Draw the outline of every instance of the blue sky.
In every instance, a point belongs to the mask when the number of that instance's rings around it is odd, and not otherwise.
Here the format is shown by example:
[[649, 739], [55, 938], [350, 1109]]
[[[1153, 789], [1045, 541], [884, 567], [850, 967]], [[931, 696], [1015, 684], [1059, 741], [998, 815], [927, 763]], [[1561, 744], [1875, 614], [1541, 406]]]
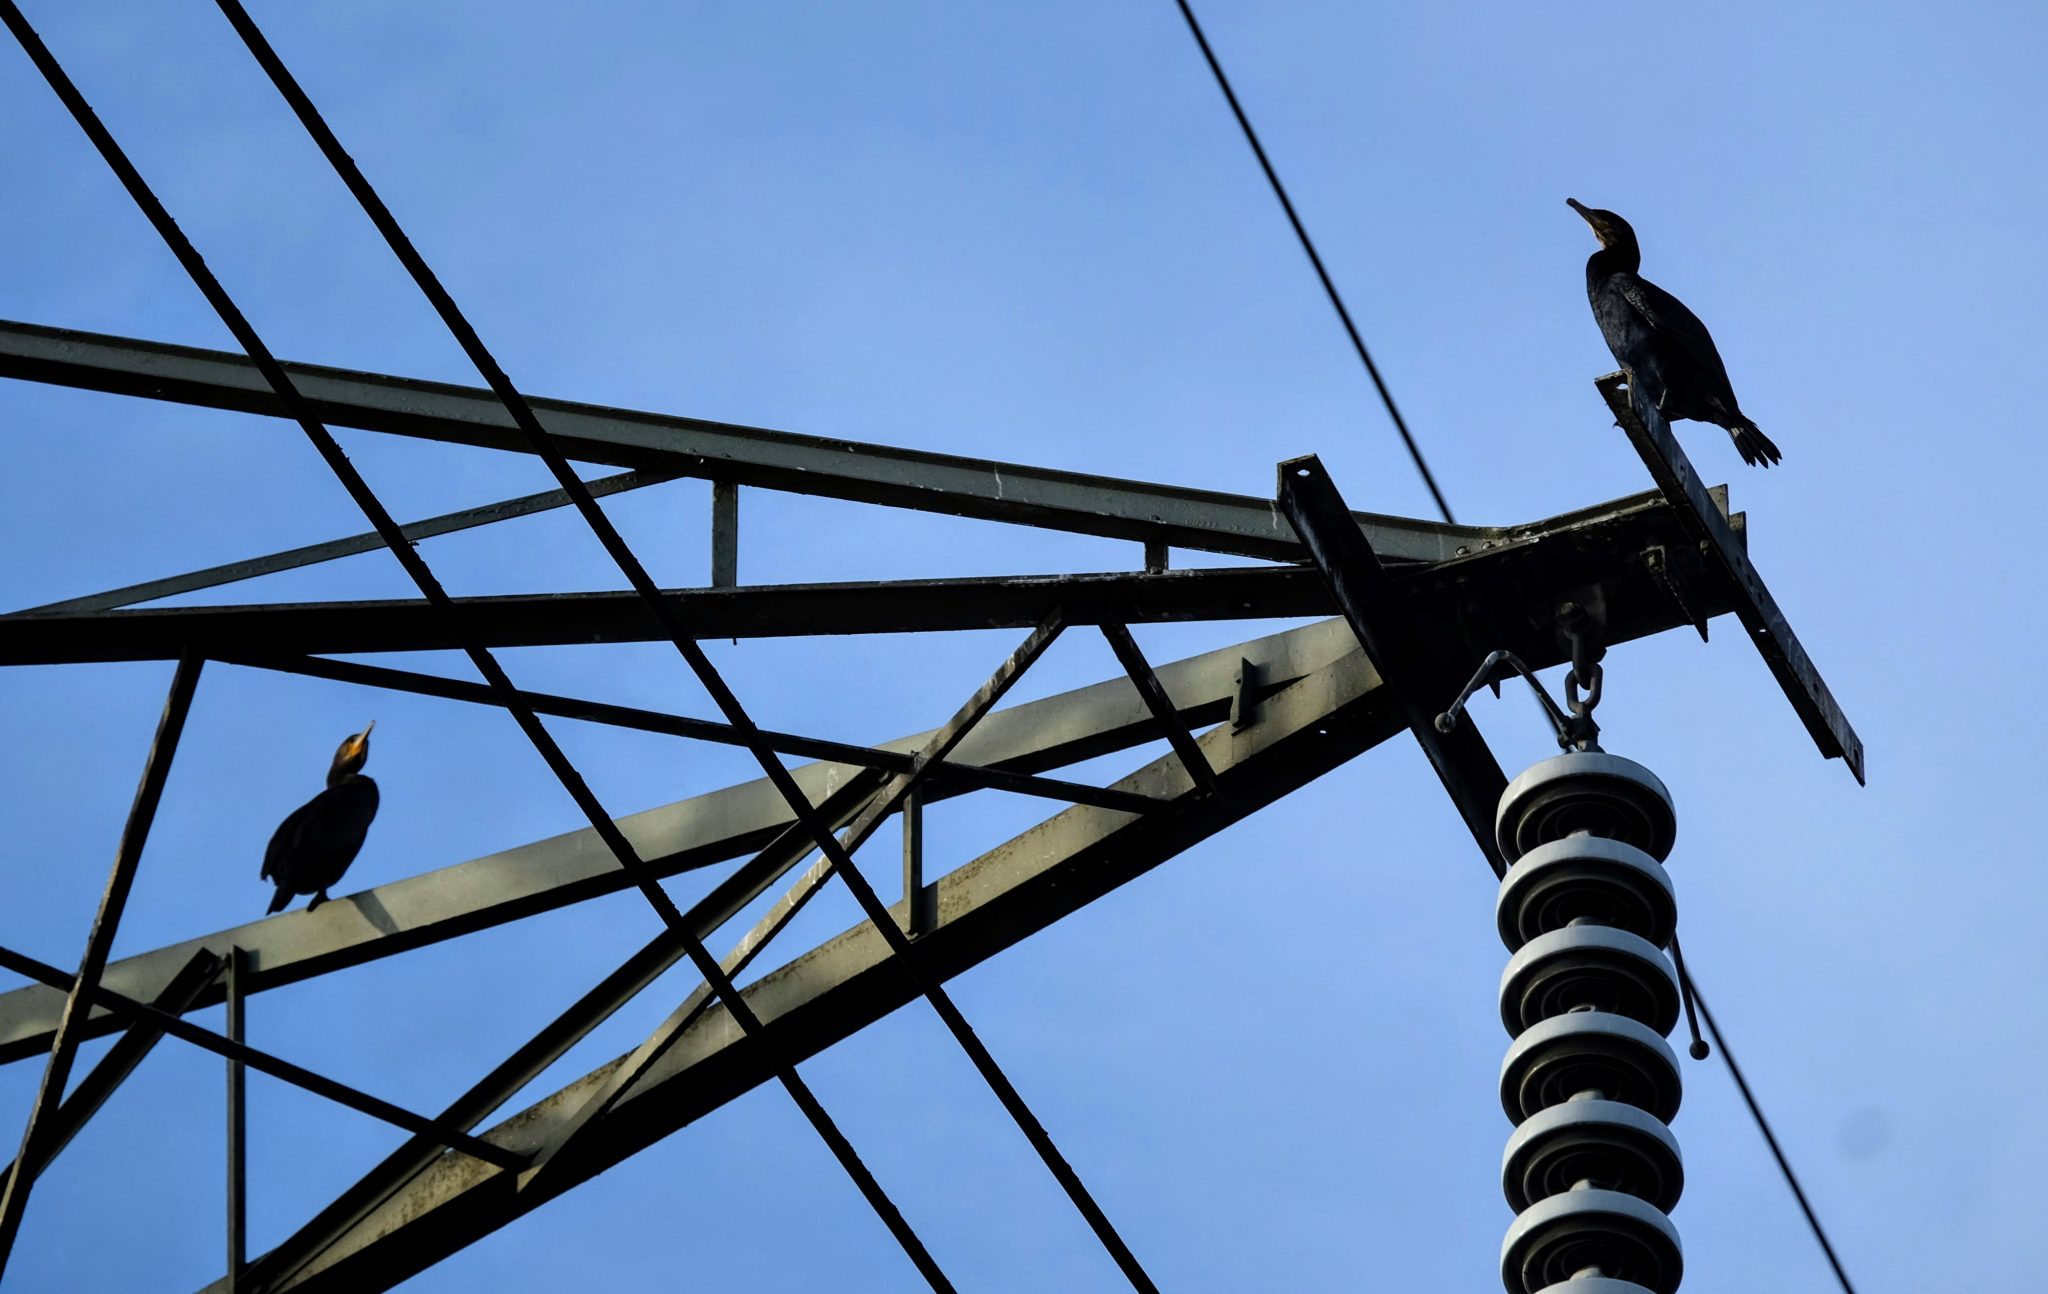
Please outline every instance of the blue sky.
[[[1589, 235], [1564, 198], [1620, 210], [1642, 235], [1646, 271], [1712, 326], [1744, 406], [1786, 452], [1769, 475], [1743, 468], [1717, 429], [1683, 428], [1693, 459], [1749, 513], [1752, 553], [1870, 748], [1870, 788], [1818, 757], [1734, 623], [1619, 648], [1609, 659], [1606, 744], [1653, 767], [1677, 794], [1686, 950], [1862, 1290], [2028, 1288], [2048, 1257], [2039, 1223], [2044, 1022], [2038, 756], [2040, 396], [2045, 14], [2032, 4], [1258, 6], [1215, 0], [1203, 16], [1461, 520], [1529, 521], [1647, 487], [1590, 383], [1611, 366], [1582, 298]], [[1431, 509], [1169, 2], [1138, 4], [257, 5], [253, 11], [518, 383], [530, 392], [1248, 493], [1268, 492], [1276, 459], [1320, 452], [1356, 507], [1425, 517]], [[956, 982], [957, 999], [1166, 1289], [1490, 1289], [1502, 1229], [1492, 883], [1411, 742], [1393, 741]], [[211, 5], [23, 6], [278, 354], [469, 383], [475, 377]], [[209, 668], [116, 952], [136, 952], [260, 914], [259, 856], [272, 826], [314, 788], [335, 741], [374, 716], [385, 809], [345, 888], [380, 883], [572, 828], [576, 814], [508, 720], [482, 710]], [[0, 603], [15, 608], [364, 528], [296, 429], [265, 420], [5, 383]], [[785, 1096], [765, 1088], [428, 1273], [408, 1289], [666, 1288], [681, 1266], [706, 1289], [910, 1289], [917, 1278]], [[1116, 1290], [1118, 1276], [927, 1010], [915, 1005], [805, 1066], [818, 1091], [964, 1290]], [[436, 1107], [654, 930], [643, 904], [621, 898], [258, 998], [252, 1038], [407, 1105]], [[10, 1274], [22, 1290], [197, 1288], [220, 1269], [219, 1062], [168, 1043], [38, 1186]], [[0, 673], [1, 943], [75, 963], [171, 670], [153, 663]], [[18, 50], [0, 50], [0, 316], [222, 348], [229, 338]], [[869, 741], [931, 726], [953, 710], [1017, 635], [719, 645], [715, 657], [762, 723]], [[748, 494], [742, 578], [782, 581], [1128, 568], [1133, 546]], [[1718, 1063], [1686, 1066], [1684, 1235], [1692, 1289], [1826, 1290], [1829, 1276]], [[252, 1247], [272, 1244], [391, 1143], [380, 1124], [255, 1080]], [[615, 587], [619, 579], [574, 519], [557, 513], [423, 547], [455, 593]], [[341, 432], [347, 449], [401, 517], [543, 488], [530, 460]], [[634, 811], [745, 777], [732, 753], [558, 725], [608, 807]], [[612, 648], [506, 652], [522, 684], [706, 713], [672, 651]], [[606, 505], [665, 584], [703, 582], [706, 494], [684, 482]], [[249, 601], [407, 595], [396, 563], [374, 554], [234, 590]], [[1029, 821], [1004, 804], [934, 816], [934, 848], [961, 860]], [[1028, 696], [1111, 675], [1100, 641], [1075, 634], [1032, 674]], [[1543, 735], [1518, 697], [1479, 712], [1506, 767], [1541, 756]], [[665, 981], [561, 1077], [624, 1051], [689, 985]], [[1155, 659], [1253, 636], [1229, 626], [1140, 633]], [[25, 1117], [37, 1066], [0, 1070], [0, 1123]], [[791, 934], [793, 951], [852, 922], [838, 895]]]

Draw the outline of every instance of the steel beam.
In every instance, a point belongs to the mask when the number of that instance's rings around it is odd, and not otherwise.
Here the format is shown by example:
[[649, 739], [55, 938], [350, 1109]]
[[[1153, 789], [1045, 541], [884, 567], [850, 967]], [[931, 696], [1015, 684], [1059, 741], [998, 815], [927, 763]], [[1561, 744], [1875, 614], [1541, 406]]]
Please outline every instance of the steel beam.
[[[239, 1294], [245, 1288], [244, 1273], [247, 1257], [247, 1172], [246, 1073], [243, 1061], [230, 1057], [226, 1062], [226, 1279], [230, 1294]], [[226, 1036], [236, 1046], [246, 1045], [246, 996], [247, 954], [239, 947], [231, 949], [226, 960]]]
[[[480, 1160], [508, 1167], [524, 1167], [518, 1155], [256, 1048], [235, 1042], [100, 984], [90, 988], [90, 1000], [127, 1021], [138, 1021], [226, 1058], [240, 1060], [250, 1067], [410, 1132], [434, 1137], [442, 1144]], [[79, 984], [79, 978], [8, 948], [0, 947], [0, 967], [67, 993]]]
[[[570, 459], [722, 480], [790, 492], [1266, 559], [1299, 560], [1299, 547], [1269, 500], [1059, 470], [548, 399], [528, 398], [543, 426]], [[0, 376], [281, 417], [284, 407], [251, 361], [231, 353], [0, 320]], [[502, 403], [489, 390], [288, 362], [284, 369], [324, 424], [518, 452], [531, 452]], [[1505, 540], [1507, 530], [1361, 515], [1377, 549], [1396, 561], [1441, 561]]]
[[[1296, 568], [1253, 567], [1142, 574], [1094, 574], [670, 590], [662, 596], [702, 639], [717, 639], [1029, 628], [1059, 608], [1071, 623], [1193, 621], [1323, 616], [1332, 608], [1314, 574]], [[186, 645], [212, 656], [236, 658], [447, 649], [461, 646], [455, 633], [425, 600], [405, 600], [186, 607], [24, 615], [0, 619], [0, 666], [175, 658]], [[488, 648], [662, 641], [666, 636], [634, 592], [606, 592], [454, 598], [464, 629]]]
[[[928, 885], [935, 925], [917, 941], [935, 973], [949, 977], [979, 963], [1402, 729], [1407, 719], [1343, 621], [1331, 621], [1158, 670], [1186, 715], [1218, 725], [1198, 739], [1225, 792], [1219, 797], [1196, 796], [1177, 757], [1165, 757], [1115, 784], [1121, 789], [1180, 798], [1169, 810], [1137, 818], [1085, 806], [1073, 808]], [[691, 1024], [640, 1081], [628, 1088], [545, 1189], [519, 1190], [517, 1177], [443, 1155], [340, 1233], [331, 1232], [278, 1290], [345, 1291], [386, 1289], [763, 1082], [771, 1075], [752, 1041], [739, 1037], [714, 1005]], [[790, 1056], [809, 1057], [913, 999], [879, 932], [864, 923], [763, 977], [746, 991], [757, 1013]], [[1687, 611], [1667, 595], [1634, 544], [1668, 535], [1630, 532], [1621, 547], [1572, 527], [1553, 535], [1539, 569], [1520, 568], [1534, 605], [1551, 605], [1562, 587], [1603, 590], [1615, 643], [1688, 623]], [[629, 1062], [623, 1057], [491, 1129], [489, 1136], [530, 1151], [543, 1147]], [[1567, 659], [1557, 635], [1502, 624], [1486, 626], [1539, 669]], [[1243, 726], [1226, 725], [1243, 660], [1260, 676], [1285, 682], [1239, 710]], [[1444, 589], [1402, 582], [1403, 598], [1434, 597], [1440, 618], [1468, 614], [1449, 594], [1458, 579], [1447, 575]], [[1157, 727], [1126, 681], [1097, 686], [1116, 689], [1127, 722], [1156, 738]], [[1728, 610], [1726, 593], [1691, 569], [1700, 608], [1710, 615]], [[992, 729], [984, 726], [962, 744], [968, 752]], [[990, 727], [1028, 706], [989, 715]]]
[[[10, 614], [74, 613], [109, 610], [313, 565], [384, 548], [383, 538], [373, 531], [57, 602]], [[567, 506], [567, 492], [558, 489], [482, 505], [407, 524], [401, 528], [407, 539], [415, 541]], [[628, 472], [587, 483], [592, 496], [603, 497], [675, 479], [662, 473]]]
[[[252, 994], [623, 889], [626, 883], [592, 833], [583, 829], [337, 898], [314, 912], [291, 911], [118, 961], [108, 968], [107, 983], [133, 996], [150, 997], [201, 947], [223, 954], [237, 945], [249, 950]], [[955, 755], [982, 767], [1042, 771], [1138, 745], [1157, 736], [1154, 718], [1127, 680], [1116, 679], [993, 712], [962, 741]], [[617, 820], [637, 850], [667, 874], [713, 864], [760, 849], [792, 822], [786, 806], [764, 780], [756, 780]], [[1161, 666], [1158, 674], [1179, 700], [1184, 723], [1213, 723], [1228, 714], [1239, 657], [1259, 661], [1263, 693], [1275, 690], [1351, 650], [1349, 630], [1331, 620]], [[47, 1049], [62, 996], [34, 986], [0, 994], [0, 1064]], [[818, 762], [793, 770], [800, 784], [819, 802], [862, 772], [857, 765]], [[928, 731], [881, 744], [880, 749], [910, 754], [931, 738]], [[120, 1022], [101, 1012], [87, 1022], [87, 1037], [111, 1032]], [[209, 990], [198, 1005], [220, 1001], [219, 990]]]
[[1116, 622], [1105, 622], [1100, 629], [1116, 657], [1159, 723], [1172, 748], [1185, 767], [1192, 782], [1206, 793], [1217, 793], [1216, 780], [1191, 732], [1181, 721], [1170, 699], [1126, 626]]
[[[316, 657], [284, 659], [227, 659], [226, 663], [382, 688], [496, 707], [496, 696], [485, 685], [434, 675]], [[1088, 803], [1140, 812], [1155, 806], [1144, 798], [1082, 783], [950, 761], [937, 772], [932, 800], [976, 789], [992, 789], [1073, 803]], [[746, 740], [727, 723], [520, 689], [518, 695], [534, 712], [728, 745], [742, 745]], [[758, 728], [758, 738], [778, 753], [900, 773], [912, 769], [915, 752], [894, 751]]]
[[[132, 1023], [90, 1072], [76, 1084], [49, 1122], [43, 1136], [39, 1159], [29, 1169], [31, 1177], [43, 1173], [149, 1054], [164, 1033], [151, 1022], [142, 1020]], [[191, 1009], [198, 996], [219, 976], [224, 961], [210, 952], [201, 951], [179, 972], [151, 1004], [158, 1011], [177, 1016]]]
[[[471, 1130], [682, 959], [685, 951], [675, 930], [667, 927], [451, 1103], [440, 1117], [441, 1124]], [[442, 1153], [435, 1138], [416, 1136], [399, 1147], [257, 1264], [250, 1282], [265, 1286], [289, 1276], [298, 1266], [355, 1225]], [[794, 824], [775, 838], [754, 860], [715, 887], [684, 914], [684, 926], [696, 939], [705, 939], [805, 857], [810, 847]], [[882, 774], [864, 769], [825, 800], [820, 813], [835, 825], [861, 810], [882, 783]], [[725, 968], [728, 976], [737, 974], [747, 958]]]
[[103, 894], [88, 934], [80, 966], [60, 1013], [45, 1070], [32, 1103], [20, 1145], [0, 1196], [0, 1274], [4, 1274], [34, 1180], [46, 1158], [45, 1140], [64, 1097], [84, 1024], [107, 961], [168, 776], [204, 663], [202, 657], [186, 653], [178, 662]]
[[[1194, 795], [1176, 758], [1166, 756], [1118, 783], [1140, 793], [1182, 795], [1173, 811], [1138, 818], [1085, 805], [1071, 809], [933, 883], [938, 924], [918, 942], [930, 972], [948, 979], [1135, 878], [1197, 842], [1400, 730], [1400, 718], [1368, 662], [1354, 647], [1345, 657], [1304, 677], [1263, 704], [1258, 721], [1239, 734], [1219, 726], [1200, 740], [1226, 791], [1220, 798]], [[515, 1173], [468, 1172], [445, 1156], [276, 1290], [383, 1290], [772, 1077], [757, 1040], [738, 1036], [719, 1005], [704, 1013], [617, 1103], [544, 1189], [520, 1191]], [[865, 922], [750, 985], [746, 997], [786, 1055], [806, 1058], [916, 998], [881, 931]], [[624, 1057], [494, 1127], [488, 1135], [529, 1151], [543, 1147], [626, 1062]]]
[[[1418, 631], [1454, 623], [1485, 645], [1452, 644], [1457, 651], [1513, 650], [1526, 661], [1556, 656], [1555, 605], [1564, 595], [1605, 608], [1609, 641], [1617, 643], [1731, 609], [1735, 595], [1679, 528], [1673, 509], [1656, 491], [1517, 528], [1513, 544], [1403, 575], [1396, 583]], [[252, 993], [619, 889], [622, 885], [589, 832], [577, 832], [363, 892], [310, 913], [288, 913], [115, 963], [108, 981], [135, 996], [151, 996], [201, 946], [223, 953], [238, 942], [252, 951]], [[956, 752], [960, 761], [1014, 771], [1041, 771], [1145, 742], [1163, 735], [1132, 685], [1122, 679], [993, 713]], [[1331, 621], [1159, 667], [1158, 674], [1190, 728], [1217, 723], [1349, 649], [1355, 640], [1343, 621]], [[758, 781], [619, 820], [634, 846], [669, 872], [731, 858], [758, 849], [790, 821], [774, 792]], [[0, 995], [0, 1063], [46, 1048], [61, 997], [35, 987]], [[851, 765], [828, 763], [799, 768], [797, 776], [816, 798], [857, 771]], [[1257, 686], [1239, 695], [1240, 658], [1251, 662]], [[930, 734], [919, 734], [880, 747], [908, 754]], [[94, 1035], [115, 1027], [111, 1018], [88, 1022]], [[927, 789], [934, 798], [946, 792], [943, 781]]]
[[1352, 630], [1397, 697], [1408, 724], [1497, 877], [1507, 872], [1493, 829], [1493, 813], [1508, 782], [1475, 726], [1468, 721], [1448, 734], [1437, 731], [1434, 720], [1470, 674], [1474, 661], [1446, 658], [1417, 637], [1408, 612], [1371, 545], [1355, 523], [1319, 459], [1309, 456], [1282, 462], [1278, 468], [1278, 503], [1302, 538]]
[[1737, 595], [1734, 609], [1776, 680], [1825, 758], [1841, 757], [1860, 784], [1865, 783], [1864, 746], [1747, 555], [1746, 548], [1712, 500], [1659, 410], [1634, 399], [1624, 371], [1598, 378], [1595, 385], [1688, 532], [1719, 566]]
[[[1032, 632], [958, 710], [917, 750], [911, 770], [893, 775], [870, 796], [846, 828], [839, 845], [848, 856], [857, 851], [948, 757], [992, 708], [1055, 641], [1064, 626], [1056, 613]], [[522, 1178], [522, 1189], [530, 1189], [553, 1172], [558, 1156], [571, 1147], [658, 1060], [710, 1003], [709, 985], [700, 987], [642, 1044], [606, 1085], [594, 1094], [538, 1153]], [[729, 977], [734, 975], [778, 932], [832, 872], [831, 859], [824, 859], [806, 876], [721, 965]], [[910, 904], [906, 898], [904, 928], [908, 931]]]

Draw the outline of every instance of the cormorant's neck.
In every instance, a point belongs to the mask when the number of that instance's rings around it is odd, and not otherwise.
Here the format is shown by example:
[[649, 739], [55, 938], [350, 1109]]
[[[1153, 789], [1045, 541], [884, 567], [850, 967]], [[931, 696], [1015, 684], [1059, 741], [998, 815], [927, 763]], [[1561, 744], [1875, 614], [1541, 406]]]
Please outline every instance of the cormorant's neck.
[[1586, 269], [1589, 282], [1598, 281], [1618, 272], [1634, 273], [1639, 270], [1641, 261], [1639, 246], [1632, 240], [1604, 246], [1589, 258]]
[[356, 769], [342, 764], [331, 765], [326, 781], [326, 785], [331, 788], [342, 784], [355, 778], [359, 775]]

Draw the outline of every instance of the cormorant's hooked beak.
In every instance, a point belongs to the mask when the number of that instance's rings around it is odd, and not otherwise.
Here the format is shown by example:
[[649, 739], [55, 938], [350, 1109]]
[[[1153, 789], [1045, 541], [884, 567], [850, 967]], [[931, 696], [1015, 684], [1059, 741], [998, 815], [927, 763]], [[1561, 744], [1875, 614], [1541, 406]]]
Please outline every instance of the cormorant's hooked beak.
[[1605, 221], [1600, 218], [1600, 213], [1587, 207], [1574, 198], [1567, 198], [1567, 205], [1579, 214], [1589, 225], [1603, 248], [1611, 244], [1610, 231]]
[[372, 720], [361, 733], [354, 735], [344, 743], [343, 752], [344, 759], [353, 768], [359, 767], [366, 761], [369, 738], [376, 721]]

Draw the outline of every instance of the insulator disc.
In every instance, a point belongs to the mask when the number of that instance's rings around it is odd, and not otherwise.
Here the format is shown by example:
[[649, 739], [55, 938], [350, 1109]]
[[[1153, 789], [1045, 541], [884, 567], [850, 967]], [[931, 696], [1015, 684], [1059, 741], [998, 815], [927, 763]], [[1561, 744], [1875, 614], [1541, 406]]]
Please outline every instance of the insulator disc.
[[1534, 847], [1581, 832], [1634, 845], [1660, 861], [1668, 856], [1675, 839], [1676, 823], [1671, 795], [1658, 778], [1636, 762], [1604, 753], [1573, 751], [1541, 761], [1518, 774], [1501, 797], [1496, 816], [1497, 840], [1505, 859], [1511, 864]]
[[1602, 1100], [1575, 1100], [1535, 1113], [1514, 1132], [1507, 1145], [1502, 1164], [1502, 1187], [1509, 1204], [1518, 1214], [1536, 1201], [1567, 1191], [1581, 1181], [1636, 1197], [1667, 1213], [1677, 1204], [1683, 1190], [1684, 1174], [1678, 1145], [1669, 1128], [1646, 1113], [1624, 1103]]
[[1629, 1281], [1606, 1277], [1581, 1277], [1545, 1287], [1539, 1294], [1654, 1294], [1646, 1287]]
[[1682, 1084], [1675, 1055], [1665, 1040], [1643, 1024], [1625, 1017], [1598, 1012], [1580, 1012], [1548, 1019], [1530, 1027], [1512, 1043], [1501, 1066], [1500, 1089], [1503, 1109], [1517, 1126], [1536, 1113], [1587, 1092], [1632, 1105], [1668, 1124], [1676, 1115], [1682, 1098]]
[[1500, 885], [1496, 906], [1497, 924], [1504, 943], [1513, 952], [1535, 936], [1582, 919], [1628, 931], [1661, 948], [1667, 945], [1675, 927], [1676, 905], [1673, 885], [1664, 867], [1644, 851], [1623, 842], [1588, 836], [1574, 836], [1532, 848], [1511, 867]]
[[1683, 1257], [1676, 1229], [1664, 1214], [1640, 1200], [1618, 1192], [1590, 1189], [1571, 1191], [1537, 1202], [1511, 1224], [1503, 1243], [1501, 1262], [1502, 1281], [1510, 1294], [1534, 1294], [1556, 1284], [1570, 1291], [1569, 1277], [1588, 1267], [1652, 1290], [1653, 1294], [1676, 1294], [1683, 1272]]
[[1500, 983], [1499, 1002], [1503, 1024], [1514, 1037], [1536, 1023], [1583, 1008], [1623, 1016], [1648, 1024], [1658, 1035], [1667, 1035], [1677, 1022], [1680, 1007], [1679, 988], [1672, 965], [1657, 948], [1634, 934], [1597, 925], [1580, 925], [1544, 933], [1523, 946], [1507, 964]]

